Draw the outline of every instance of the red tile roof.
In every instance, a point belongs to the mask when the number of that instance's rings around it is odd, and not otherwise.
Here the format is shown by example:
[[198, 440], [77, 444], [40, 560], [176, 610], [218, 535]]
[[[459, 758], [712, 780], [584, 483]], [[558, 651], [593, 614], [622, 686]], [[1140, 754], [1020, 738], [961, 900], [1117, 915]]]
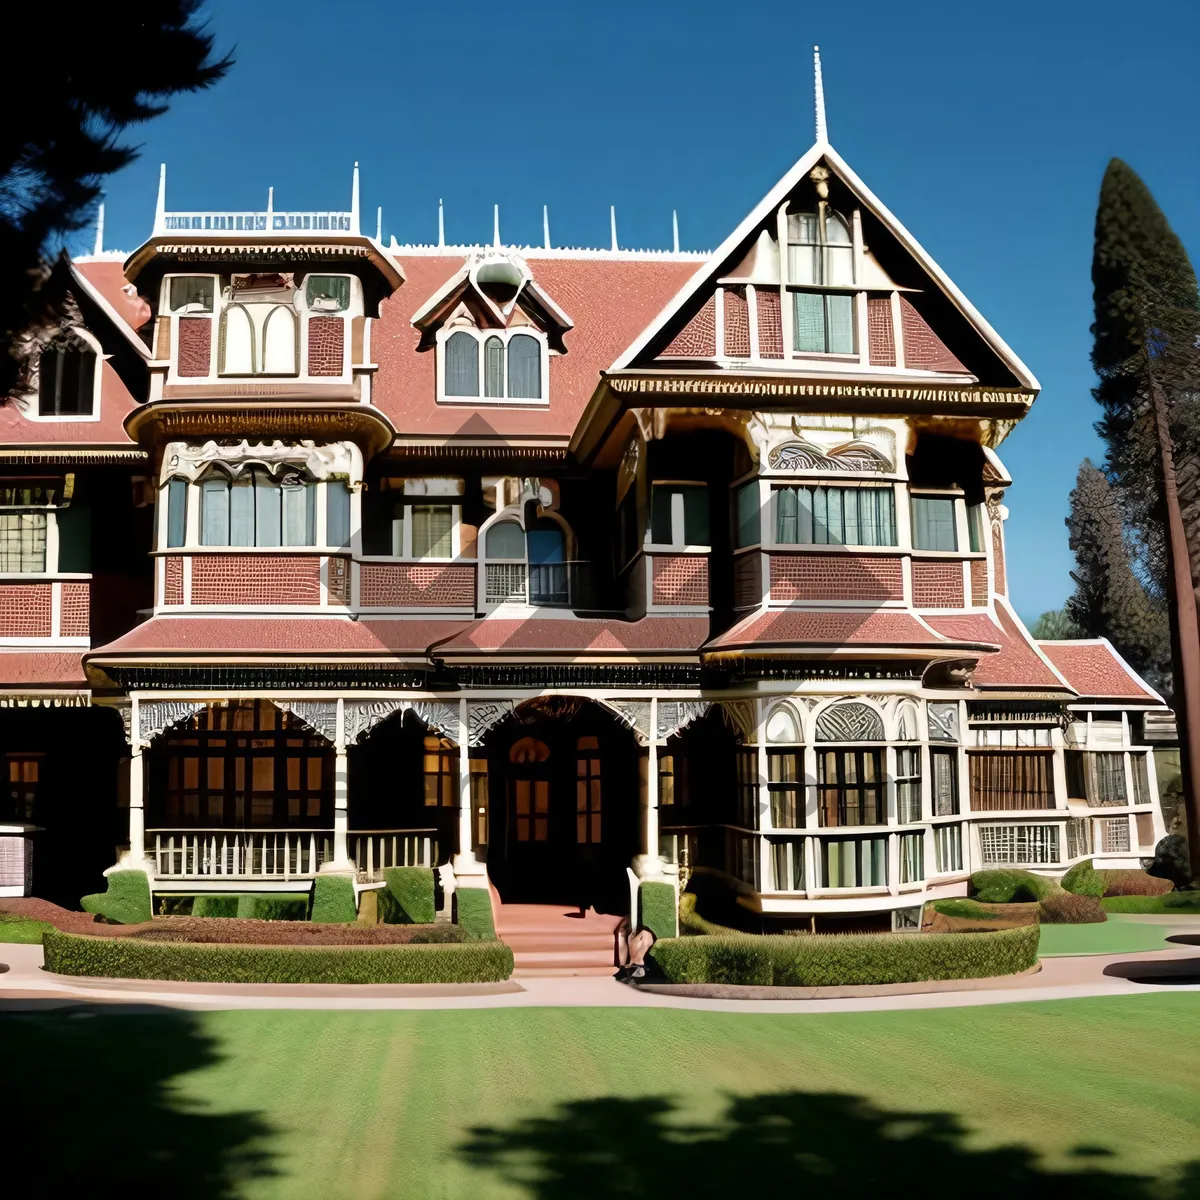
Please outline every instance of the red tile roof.
[[407, 280], [382, 306], [382, 315], [371, 330], [372, 355], [380, 367], [373, 388], [374, 404], [387, 414], [401, 435], [445, 436], [459, 432], [570, 437], [601, 375], [665, 306], [701, 264], [674, 260], [527, 259], [536, 282], [575, 323], [564, 339], [567, 354], [550, 356], [548, 407], [437, 405], [435, 351], [416, 352], [420, 334], [411, 324], [412, 315], [465, 264], [461, 255], [400, 258]]
[[1042, 641], [1037, 644], [1080, 695], [1097, 698], [1131, 698], [1158, 702], [1159, 698], [1139, 678], [1104, 638], [1091, 641], [1072, 641], [1068, 642]]
[[[910, 613], [896, 610], [835, 610], [783, 609], [754, 613], [707, 644], [707, 649], [720, 650], [747, 647], [777, 647], [815, 645], [828, 646], [851, 645], [889, 646], [945, 646], [944, 642], [928, 629]], [[997, 638], [971, 636], [959, 639], [974, 643], [996, 643]]]
[[74, 261], [74, 267], [104, 298], [132, 329], [138, 330], [149, 320], [151, 313], [150, 305], [135, 292], [131, 294], [123, 290], [128, 286], [122, 262], [114, 260], [90, 260]]
[[108, 361], [101, 363], [100, 411], [98, 420], [30, 420], [22, 414], [16, 403], [10, 402], [0, 406], [0, 443], [28, 446], [81, 444], [86, 445], [118, 445], [129, 449], [133, 444], [122, 426], [125, 416], [136, 407], [136, 403], [118, 374]]
[[1032, 641], [1001, 603], [996, 608], [999, 625], [984, 613], [947, 616], [927, 616], [926, 621], [942, 635], [956, 640], [993, 643], [1000, 645], [1000, 653], [981, 659], [972, 679], [974, 685], [984, 687], [1017, 687], [1066, 689], [1064, 682], [1038, 654]]
[[709, 623], [707, 617], [646, 617], [638, 621], [535, 618], [520, 620], [489, 618], [474, 622], [446, 641], [432, 648], [432, 653], [437, 657], [476, 652], [573, 653], [602, 656], [631, 653], [695, 653], [708, 635]]
[[82, 667], [81, 652], [0, 650], [0, 689], [54, 687], [67, 687], [86, 688], [88, 684]]

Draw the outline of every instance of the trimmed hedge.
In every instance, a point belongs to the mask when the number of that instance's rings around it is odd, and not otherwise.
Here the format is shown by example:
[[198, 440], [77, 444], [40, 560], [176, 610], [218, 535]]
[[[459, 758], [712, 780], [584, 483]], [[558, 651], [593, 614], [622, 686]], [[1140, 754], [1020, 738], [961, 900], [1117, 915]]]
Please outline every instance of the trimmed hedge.
[[458, 888], [455, 892], [456, 923], [463, 929], [472, 940], [479, 941], [493, 940], [497, 937], [494, 923], [489, 890], [481, 888]]
[[1081, 894], [1063, 891], [1052, 895], [1040, 902], [1039, 909], [1040, 920], [1047, 924], [1067, 924], [1100, 923], [1107, 920], [1107, 915], [1097, 895], [1086, 893]]
[[50, 923], [25, 917], [19, 914], [4, 911], [0, 911], [0, 943], [21, 944], [41, 944], [45, 932], [53, 928]]
[[432, 869], [420, 867], [395, 867], [385, 871], [385, 888], [380, 891], [378, 898], [380, 919], [386, 924], [432, 924], [436, 917], [436, 907], [434, 873]]
[[191, 896], [165, 896], [160, 898], [160, 915], [273, 920], [307, 921], [309, 898], [307, 893], [263, 893], [223, 894], [198, 894]]
[[314, 880], [312, 909], [310, 920], [316, 923], [352, 923], [358, 919], [353, 880], [348, 876], [328, 874], [324, 875], [318, 874]]
[[990, 977], [1017, 973], [1036, 966], [1039, 928], [1036, 924], [993, 932], [948, 934], [813, 935], [793, 937], [774, 935], [706, 936], [665, 940], [657, 943], [652, 954], [671, 983], [731, 983], [748, 985], [804, 987], [866, 985]]
[[107, 890], [103, 893], [91, 894], [80, 898], [83, 910], [100, 916], [110, 922], [120, 924], [138, 924], [150, 921], [153, 915], [152, 903], [148, 877], [144, 871], [136, 870], [112, 871], [106, 878]]
[[641, 881], [638, 888], [638, 924], [651, 930], [657, 939], [673, 938], [678, 935], [675, 886], [670, 883], [659, 881]]
[[987, 904], [964, 898], [951, 898], [929, 901], [927, 907], [942, 915], [962, 920], [1019, 922], [1025, 924], [1038, 922], [1039, 917], [1038, 904], [1029, 902], [998, 904]]
[[1174, 885], [1169, 879], [1153, 876], [1146, 871], [1135, 869], [1101, 869], [1096, 872], [1102, 879], [1105, 885], [1104, 895], [1111, 897], [1136, 896], [1160, 896], [1174, 891]]
[[696, 911], [697, 901], [696, 895], [690, 892], [685, 892], [679, 898], [679, 921], [681, 934], [693, 935], [729, 936], [734, 937], [741, 936], [741, 931], [706, 920]]
[[513, 969], [512, 951], [499, 941], [359, 947], [297, 947], [151, 942], [129, 937], [99, 938], [50, 930], [44, 938], [46, 970], [64, 975], [172, 981], [232, 983], [338, 983], [342, 984], [495, 982], [508, 979]]
[[975, 899], [985, 903], [1008, 903], [1016, 901], [1040, 901], [1062, 889], [1057, 881], [1022, 870], [993, 869], [976, 872], [970, 880]]
[[1104, 910], [1111, 913], [1154, 914], [1189, 916], [1200, 916], [1200, 891], [1171, 892], [1153, 896], [1115, 896], [1102, 898], [1101, 903]]
[[238, 896], [233, 894], [212, 894], [208, 895], [197, 895], [193, 900], [191, 915], [195, 917], [214, 918], [236, 918], [238, 914]]
[[1061, 879], [1061, 887], [1068, 893], [1099, 898], [1105, 894], [1105, 881], [1102, 873], [1095, 869], [1092, 860], [1085, 859], [1071, 867]]

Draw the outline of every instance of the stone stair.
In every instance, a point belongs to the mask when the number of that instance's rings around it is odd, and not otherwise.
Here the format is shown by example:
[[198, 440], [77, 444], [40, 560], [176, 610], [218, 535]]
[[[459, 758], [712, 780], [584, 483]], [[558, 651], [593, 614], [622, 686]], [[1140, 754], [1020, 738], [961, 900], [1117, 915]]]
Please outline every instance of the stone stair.
[[513, 949], [515, 965], [514, 977], [611, 976], [615, 971], [615, 931], [623, 918], [598, 914], [590, 908], [582, 917], [578, 910], [556, 905], [496, 903], [495, 916], [498, 936]]

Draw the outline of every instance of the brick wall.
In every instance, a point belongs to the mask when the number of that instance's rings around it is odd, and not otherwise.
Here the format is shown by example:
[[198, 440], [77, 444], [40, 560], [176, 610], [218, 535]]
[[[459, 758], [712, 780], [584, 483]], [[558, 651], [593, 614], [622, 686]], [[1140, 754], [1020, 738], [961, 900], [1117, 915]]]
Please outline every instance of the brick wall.
[[178, 557], [172, 557], [164, 559], [164, 604], [171, 605], [177, 605], [184, 603], [183, 586], [183, 559]]
[[994, 585], [996, 593], [1002, 595], [1007, 595], [1004, 551], [1002, 527], [1001, 522], [997, 522], [992, 525], [993, 567]]
[[308, 321], [308, 372], [310, 376], [342, 376], [343, 370], [345, 320], [335, 316], [311, 316]]
[[873, 297], [868, 299], [869, 360], [872, 365], [891, 366], [896, 365], [896, 351], [891, 302], [889, 298], [879, 298]]
[[0, 637], [50, 637], [51, 631], [52, 583], [32, 584], [0, 584]]
[[734, 558], [734, 606], [739, 609], [756, 607], [762, 602], [762, 586], [761, 555], [760, 551], [750, 551]]
[[178, 374], [183, 377], [209, 376], [211, 357], [212, 317], [183, 317], [179, 319], [178, 344]]
[[198, 555], [192, 559], [191, 603], [198, 605], [232, 605], [320, 604], [320, 560], [319, 556], [251, 555]]
[[655, 555], [652, 562], [652, 602], [657, 605], [693, 605], [700, 606], [708, 604], [708, 561], [705, 555]]
[[783, 357], [783, 346], [780, 301], [779, 291], [756, 288], [756, 301], [758, 324], [759, 356], [764, 359], [778, 359]]
[[663, 357], [716, 357], [715, 295], [713, 295], [663, 352]]
[[360, 605], [364, 607], [465, 607], [474, 608], [476, 569], [472, 563], [448, 563], [444, 564], [364, 564], [360, 567], [359, 582]]
[[970, 565], [971, 605], [983, 607], [988, 603], [987, 566], [985, 559], [972, 559]]
[[903, 599], [903, 579], [901, 558], [894, 556], [860, 555], [790, 555], [772, 554], [770, 572], [771, 599], [775, 601], [806, 600], [853, 600], [878, 602]]
[[903, 332], [905, 366], [943, 372], [965, 373], [965, 367], [949, 350], [907, 298], [901, 295], [900, 300]]
[[87, 637], [90, 631], [90, 584], [86, 582], [64, 582], [61, 586], [60, 609], [60, 635], [66, 637]]
[[912, 567], [913, 603], [915, 608], [960, 608], [964, 606], [963, 574], [961, 561], [927, 561], [913, 560]]
[[749, 317], [746, 290], [740, 287], [729, 287], [724, 290], [723, 302], [724, 338], [724, 353], [730, 357], [750, 357]]

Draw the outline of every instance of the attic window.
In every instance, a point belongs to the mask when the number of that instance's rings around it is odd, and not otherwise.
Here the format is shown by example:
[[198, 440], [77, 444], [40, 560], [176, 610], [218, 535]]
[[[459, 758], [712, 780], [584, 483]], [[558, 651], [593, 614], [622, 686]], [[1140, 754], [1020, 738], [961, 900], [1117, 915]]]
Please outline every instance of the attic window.
[[210, 276], [176, 276], [169, 279], [169, 309], [172, 314], [209, 314], [213, 312], [215, 295], [215, 280]]
[[69, 334], [43, 348], [38, 359], [39, 416], [89, 416], [93, 414], [95, 395], [96, 352], [85, 341]]
[[544, 399], [543, 378], [544, 343], [539, 337], [524, 332], [508, 334], [502, 331], [475, 333], [460, 329], [450, 333], [441, 346], [442, 397], [450, 399], [480, 398], [491, 402], [520, 401], [540, 401]]
[[853, 286], [855, 281], [853, 244], [849, 229], [842, 218], [822, 204], [817, 213], [793, 213], [787, 217], [788, 241], [788, 267], [789, 283], [799, 285]]
[[305, 304], [311, 313], [339, 313], [348, 310], [350, 302], [350, 280], [348, 276], [308, 275], [305, 282]]

